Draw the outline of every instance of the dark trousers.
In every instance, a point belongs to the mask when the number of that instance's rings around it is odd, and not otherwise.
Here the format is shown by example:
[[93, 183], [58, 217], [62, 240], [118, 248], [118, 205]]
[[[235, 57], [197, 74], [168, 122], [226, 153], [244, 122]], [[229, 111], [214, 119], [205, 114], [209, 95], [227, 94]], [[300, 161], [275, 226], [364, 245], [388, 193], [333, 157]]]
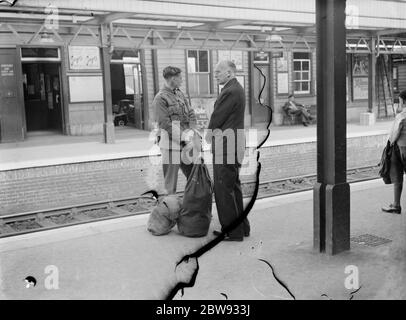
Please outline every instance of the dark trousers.
[[192, 170], [193, 164], [194, 163], [188, 164], [183, 163], [181, 157], [181, 153], [179, 150], [175, 150], [161, 149], [164, 180], [165, 187], [167, 194], [174, 194], [176, 193], [178, 177], [179, 167], [184, 174], [187, 180]]
[[308, 122], [308, 121], [313, 119], [313, 118], [307, 110], [303, 107], [297, 107], [300, 109], [294, 110], [290, 110], [289, 112], [290, 114], [299, 115], [301, 116], [301, 121], [304, 122]]
[[[225, 228], [238, 218], [243, 212], [243, 199], [240, 179], [239, 178], [239, 172], [241, 165], [237, 163], [235, 164], [217, 164], [213, 163], [214, 188], [215, 198], [218, 215], [220, 223], [223, 229]], [[245, 218], [242, 224], [236, 227], [233, 231], [229, 232], [229, 236], [237, 238], [243, 237], [245, 233], [250, 233], [250, 225], [248, 219]]]

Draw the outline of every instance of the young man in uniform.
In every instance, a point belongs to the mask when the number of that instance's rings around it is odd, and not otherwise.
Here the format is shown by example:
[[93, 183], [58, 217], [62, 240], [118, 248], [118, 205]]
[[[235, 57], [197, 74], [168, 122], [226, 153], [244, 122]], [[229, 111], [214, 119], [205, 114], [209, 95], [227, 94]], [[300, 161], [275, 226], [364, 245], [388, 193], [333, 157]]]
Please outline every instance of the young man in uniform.
[[163, 76], [165, 80], [165, 84], [155, 97], [153, 101], [153, 106], [155, 113], [155, 118], [159, 128], [158, 141], [162, 156], [163, 170], [164, 177], [167, 194], [175, 194], [177, 185], [179, 167], [187, 179], [194, 163], [187, 164], [182, 161], [181, 152], [188, 142], [184, 137], [184, 132], [195, 125], [196, 121], [196, 116], [187, 99], [180, 89], [182, 82], [181, 68], [169, 66], [163, 70]]

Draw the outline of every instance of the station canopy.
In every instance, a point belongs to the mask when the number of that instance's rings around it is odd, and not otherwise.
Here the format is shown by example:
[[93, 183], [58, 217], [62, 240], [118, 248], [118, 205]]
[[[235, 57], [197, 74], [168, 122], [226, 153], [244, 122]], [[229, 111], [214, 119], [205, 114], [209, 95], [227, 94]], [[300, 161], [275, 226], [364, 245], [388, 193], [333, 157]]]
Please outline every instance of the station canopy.
[[[132, 0], [109, 1], [105, 0], [60, 0], [56, 1], [44, 0], [13, 0], [0, 2], [0, 44], [17, 43], [24, 45], [45, 44], [100, 44], [100, 25], [105, 26], [109, 43], [114, 46], [134, 49], [175, 48], [195, 48], [230, 50], [265, 51], [289, 50], [291, 49], [314, 50], [316, 38], [315, 23], [315, 0], [257, 0], [253, 1], [231, 0], [148, 0], [144, 1]], [[346, 18], [347, 34], [347, 52], [366, 52], [397, 53], [406, 54], [406, 1], [394, 0], [347, 0]]]

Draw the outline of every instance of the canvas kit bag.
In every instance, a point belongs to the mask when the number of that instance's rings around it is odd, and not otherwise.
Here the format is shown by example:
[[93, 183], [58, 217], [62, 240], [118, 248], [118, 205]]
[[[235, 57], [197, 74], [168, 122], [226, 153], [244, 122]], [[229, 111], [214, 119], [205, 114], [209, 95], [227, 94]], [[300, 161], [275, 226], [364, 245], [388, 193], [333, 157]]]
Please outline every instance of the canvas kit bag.
[[179, 233], [185, 236], [192, 237], [201, 237], [207, 235], [212, 217], [212, 206], [213, 184], [209, 175], [208, 168], [200, 157], [200, 161], [194, 164], [187, 182], [185, 188], [183, 200], [176, 195], [171, 195], [164, 197], [152, 211], [147, 224], [147, 230], [154, 235], [161, 235], [168, 234], [177, 223]]

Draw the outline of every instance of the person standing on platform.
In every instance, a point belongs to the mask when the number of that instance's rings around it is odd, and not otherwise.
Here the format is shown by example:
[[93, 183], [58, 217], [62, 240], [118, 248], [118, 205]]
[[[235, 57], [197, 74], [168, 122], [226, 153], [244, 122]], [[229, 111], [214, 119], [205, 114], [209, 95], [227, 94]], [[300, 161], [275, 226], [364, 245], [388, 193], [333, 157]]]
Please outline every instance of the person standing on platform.
[[196, 116], [194, 111], [190, 106], [188, 100], [179, 88], [182, 83], [181, 69], [176, 67], [168, 66], [163, 71], [163, 76], [165, 80], [165, 84], [155, 97], [152, 104], [155, 114], [155, 119], [158, 124], [159, 133], [158, 134], [158, 142], [162, 156], [163, 171], [165, 187], [167, 194], [176, 194], [179, 167], [187, 179], [194, 163], [187, 164], [182, 161], [181, 156], [182, 149], [186, 146], [189, 141], [185, 140], [184, 134], [190, 127], [194, 127], [196, 122]]
[[403, 186], [403, 180], [404, 172], [406, 172], [406, 104], [405, 106], [406, 98], [406, 89], [399, 93], [399, 109], [401, 112], [397, 114], [392, 126], [389, 136], [389, 140], [391, 145], [397, 144], [400, 152], [400, 159], [393, 154], [392, 153], [390, 168], [390, 175], [391, 181], [394, 185], [394, 201], [386, 207], [382, 207], [382, 211], [397, 214], [401, 214], [401, 197]]
[[[245, 150], [245, 137], [244, 126], [245, 104], [245, 95], [244, 90], [235, 77], [236, 67], [234, 63], [230, 61], [220, 61], [215, 68], [214, 74], [218, 84], [224, 85], [214, 105], [214, 109], [209, 122], [208, 128], [209, 130], [205, 138], [207, 142], [212, 144], [214, 187], [215, 200], [220, 223], [223, 230], [237, 219], [243, 212], [243, 198], [239, 173]], [[243, 236], [249, 236], [250, 230], [250, 225], [248, 219], [244, 219], [243, 223], [238, 226], [227, 234], [224, 239], [227, 241], [243, 241]], [[216, 230], [213, 233], [218, 236], [221, 232]]]

